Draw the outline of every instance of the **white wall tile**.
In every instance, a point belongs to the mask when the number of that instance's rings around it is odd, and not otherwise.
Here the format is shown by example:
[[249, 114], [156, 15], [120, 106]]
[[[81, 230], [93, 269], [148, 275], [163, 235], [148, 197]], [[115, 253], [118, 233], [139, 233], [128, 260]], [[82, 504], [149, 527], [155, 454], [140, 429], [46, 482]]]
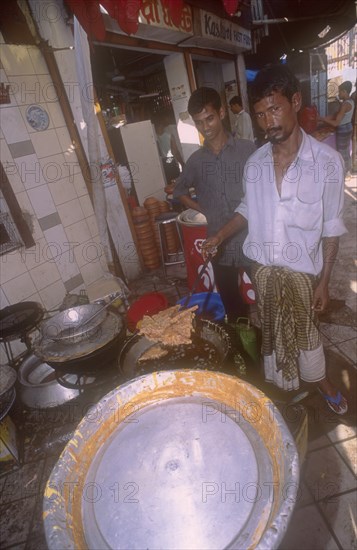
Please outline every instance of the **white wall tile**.
[[33, 268], [30, 273], [32, 279], [35, 285], [37, 290], [39, 291], [53, 283], [61, 279], [60, 275], [55, 262], [53, 261], [48, 261], [44, 263]]
[[104, 276], [104, 273], [102, 268], [99, 262], [95, 262], [97, 263], [93, 263], [87, 264], [81, 267], [81, 273], [86, 286], [87, 286], [96, 281]]
[[49, 190], [47, 186], [43, 185], [29, 190], [27, 192], [37, 218], [41, 218], [49, 215], [56, 212], [56, 208]]
[[65, 156], [67, 162], [73, 164], [78, 164], [79, 170], [80, 168], [78, 161], [78, 158], [76, 153], [75, 148], [71, 141], [65, 139], [65, 136], [62, 136], [62, 140], [64, 152], [64, 156]]
[[46, 110], [48, 110], [48, 112], [52, 121], [54, 127], [58, 128], [66, 125], [64, 117], [59, 103], [53, 102], [51, 103], [46, 103]]
[[76, 258], [77, 264], [81, 267], [89, 263], [95, 264], [96, 263], [100, 263], [105, 255], [104, 250], [99, 241], [99, 237], [95, 239], [91, 239], [75, 247], [74, 254]]
[[28, 52], [31, 59], [34, 70], [37, 75], [41, 74], [45, 74], [48, 75], [48, 70], [47, 65], [43, 56], [41, 52], [38, 47], [34, 46], [28, 46]]
[[3, 137], [0, 141], [0, 157], [2, 165], [10, 183], [13, 190], [15, 194], [25, 190], [19, 174], [17, 166], [11, 154], [6, 142]]
[[69, 253], [65, 253], [60, 256], [56, 258], [56, 265], [63, 281], [67, 281], [73, 277], [80, 274], [80, 270], [77, 264], [73, 249], [67, 252]]
[[86, 218], [86, 220], [88, 224], [91, 236], [93, 238], [98, 235], [99, 231], [98, 232], [98, 227], [97, 220], [95, 215]]
[[46, 182], [42, 172], [42, 168], [37, 156], [35, 154], [32, 154], [21, 157], [19, 157], [14, 160], [17, 170], [25, 189], [30, 189], [46, 184]]
[[55, 129], [41, 131], [31, 134], [31, 140], [36, 153], [39, 159], [42, 158], [52, 156], [55, 154], [61, 153], [62, 149], [60, 144]]
[[84, 195], [79, 198], [83, 213], [86, 218], [94, 215], [94, 212], [91, 200], [89, 196], [90, 195]]
[[68, 179], [64, 178], [64, 179], [49, 183], [48, 187], [49, 187], [52, 197], [56, 206], [60, 205], [77, 198], [76, 190], [73, 183], [71, 183]]
[[88, 195], [88, 192], [87, 187], [82, 174], [78, 173], [74, 175], [73, 182], [78, 197], [85, 196], [83, 195]]
[[39, 84], [40, 82], [41, 96], [41, 101], [43, 102], [50, 103], [55, 102], [56, 104], [59, 100], [58, 93], [57, 89], [52, 80], [49, 74], [45, 75], [43, 74], [38, 76]]
[[62, 127], [56, 129], [57, 136], [60, 143], [62, 152], [64, 153], [66, 157], [69, 155], [73, 155], [73, 153], [75, 154], [74, 146], [71, 139], [68, 129], [66, 127]]
[[[76, 261], [77, 264], [80, 269], [85, 265], [88, 263], [88, 251], [92, 249], [91, 241], [87, 241], [89, 242], [82, 243], [78, 245], [74, 248], [74, 253]], [[95, 250], [93, 253], [96, 254]]]
[[19, 75], [31, 75], [35, 72], [34, 69], [31, 58], [28, 51], [27, 46], [7, 45], [3, 45], [1, 49], [1, 60], [4, 68], [8, 76]]
[[36, 267], [48, 261], [48, 257], [46, 254], [47, 250], [46, 249], [47, 243], [45, 238], [40, 238], [42, 239], [37, 240], [35, 246], [28, 248], [21, 248], [21, 255], [22, 259], [25, 263], [26, 267], [29, 272]]
[[1, 284], [5, 283], [9, 281], [18, 275], [22, 274], [27, 272], [27, 268], [25, 262], [24, 262], [19, 249], [17, 249], [5, 254], [0, 256], [0, 272]]
[[62, 302], [66, 294], [66, 290], [62, 281], [58, 281], [54, 283], [43, 289], [39, 292], [40, 296], [45, 308], [49, 310], [53, 309], [59, 306]]
[[11, 95], [16, 101], [17, 105], [31, 105], [38, 104], [43, 102], [41, 90], [41, 86], [38, 77], [35, 75], [28, 76], [27, 77], [25, 73], [23, 76], [9, 76], [10, 91]]
[[[14, 163], [13, 158], [7, 145], [5, 138], [1, 138], [0, 141], [0, 150], [1, 160], [2, 164], [6, 163], [10, 165]], [[2, 117], [2, 112], [1, 115]]]
[[68, 237], [62, 225], [59, 225], [45, 231], [44, 232], [47, 244], [47, 248], [45, 252], [47, 258], [50, 258], [52, 252], [52, 258], [57, 260], [62, 254], [68, 255], [68, 259], [71, 257], [72, 251], [75, 245], [70, 245]]
[[2, 284], [3, 289], [11, 304], [14, 304], [26, 300], [28, 297], [36, 292], [36, 289], [32, 280], [28, 272], [24, 273], [14, 278], [13, 279]]
[[3, 133], [7, 143], [10, 144], [17, 142], [25, 141], [29, 139], [29, 135], [27, 129], [20, 112], [18, 107], [12, 107], [3, 111], [1, 117], [1, 125]]
[[77, 174], [80, 169], [78, 161], [69, 161], [69, 159], [66, 159], [63, 153], [60, 154], [52, 155], [45, 158], [38, 159], [42, 168], [42, 172], [45, 180], [48, 183], [60, 180], [66, 178], [71, 182], [75, 182], [75, 174]]
[[104, 272], [108, 272], [108, 262], [105, 254], [103, 249], [103, 254], [101, 255], [99, 259], [102, 269]]
[[58, 212], [62, 223], [65, 228], [79, 221], [84, 219], [84, 215], [79, 201], [77, 198], [73, 200], [61, 205], [57, 205]]
[[43, 233], [35, 214], [35, 213], [27, 193], [26, 191], [16, 195], [16, 198], [22, 211], [26, 216], [26, 221], [28, 216], [30, 217], [30, 222], [28, 222], [29, 227], [32, 233], [32, 236], [35, 242], [36, 242], [43, 237]]
[[33, 301], [38, 303], [42, 305], [43, 307], [43, 303], [39, 293], [38, 294], [37, 292], [32, 295], [28, 297], [28, 301]]
[[80, 243], [88, 241], [91, 237], [90, 231], [88, 226], [85, 220], [82, 220], [66, 228], [66, 233], [68, 237], [68, 241], [75, 243]]
[[20, 177], [17, 171], [16, 165], [12, 165], [11, 170], [10, 172], [10, 166], [8, 165], [6, 170], [5, 170], [12, 189], [15, 194], [16, 195], [20, 193], [25, 191], [25, 189]]

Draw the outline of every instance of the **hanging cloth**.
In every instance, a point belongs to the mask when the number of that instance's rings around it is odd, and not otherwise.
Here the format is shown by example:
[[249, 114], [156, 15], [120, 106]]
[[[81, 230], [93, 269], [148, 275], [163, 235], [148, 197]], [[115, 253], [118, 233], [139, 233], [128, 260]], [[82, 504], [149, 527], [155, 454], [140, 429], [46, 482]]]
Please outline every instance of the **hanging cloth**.
[[[82, 92], [80, 95], [82, 108], [83, 118], [87, 126], [88, 151], [94, 208], [99, 231], [100, 241], [105, 251], [107, 263], [113, 263], [106, 219], [107, 215], [105, 191], [103, 186], [98, 137], [99, 128], [95, 110], [93, 88], [93, 81], [90, 61], [89, 46], [87, 36], [76, 17], [74, 20], [74, 38], [76, 67], [79, 87]], [[88, 93], [91, 89], [92, 93]]]

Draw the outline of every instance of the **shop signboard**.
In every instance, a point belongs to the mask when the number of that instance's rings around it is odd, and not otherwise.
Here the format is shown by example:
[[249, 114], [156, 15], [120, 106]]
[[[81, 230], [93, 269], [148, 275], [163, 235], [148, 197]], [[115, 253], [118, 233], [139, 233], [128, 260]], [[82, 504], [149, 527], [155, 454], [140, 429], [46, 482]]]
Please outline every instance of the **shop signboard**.
[[144, 0], [139, 14], [139, 23], [143, 24], [175, 31], [179, 30], [187, 34], [193, 34], [193, 26], [192, 11], [189, 5], [184, 3], [182, 8], [180, 24], [178, 27], [173, 23], [167, 3], [162, 0]]
[[226, 19], [223, 19], [209, 12], [200, 9], [201, 37], [211, 39], [228, 45], [232, 45], [242, 50], [250, 50], [252, 46], [251, 34], [249, 30], [242, 27]]

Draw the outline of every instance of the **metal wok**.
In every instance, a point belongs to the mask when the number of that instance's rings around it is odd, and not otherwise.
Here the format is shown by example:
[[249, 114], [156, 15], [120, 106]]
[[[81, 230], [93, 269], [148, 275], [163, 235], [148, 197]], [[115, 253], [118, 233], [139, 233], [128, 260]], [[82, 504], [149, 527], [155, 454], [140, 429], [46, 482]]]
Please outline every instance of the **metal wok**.
[[158, 360], [150, 360], [142, 363], [138, 360], [149, 348], [153, 346], [153, 342], [143, 336], [136, 334], [129, 338], [122, 347], [118, 361], [118, 367], [122, 375], [128, 380], [156, 370], [166, 370], [178, 368], [198, 368], [212, 370], [220, 370], [226, 359], [231, 348], [230, 338], [224, 329], [219, 325], [207, 320], [201, 319], [195, 321], [195, 326], [193, 336], [193, 343], [189, 346], [176, 346], [171, 349], [169, 354]]
[[99, 332], [100, 327], [107, 315], [107, 311], [100, 304], [87, 304], [67, 309], [55, 315], [41, 324], [41, 335], [42, 339], [65, 343], [72, 344], [85, 340]]
[[[101, 315], [95, 318], [96, 326], [90, 328], [86, 327], [84, 335], [82, 329], [77, 330], [79, 326], [78, 324], [73, 327], [77, 334], [69, 336], [67, 332], [64, 338], [52, 338], [52, 333], [47, 330], [51, 326], [58, 328], [61, 326], [53, 323], [53, 317], [50, 321], [54, 324], [46, 323], [46, 327], [42, 330], [42, 334], [34, 343], [33, 349], [35, 354], [54, 369], [58, 369], [63, 373], [95, 372], [115, 361], [119, 353], [121, 343], [125, 337], [126, 325], [123, 316], [115, 310], [104, 310], [104, 317], [99, 324], [98, 319]], [[63, 312], [85, 308], [90, 316], [94, 311], [85, 305]], [[56, 332], [52, 329], [55, 336]]]

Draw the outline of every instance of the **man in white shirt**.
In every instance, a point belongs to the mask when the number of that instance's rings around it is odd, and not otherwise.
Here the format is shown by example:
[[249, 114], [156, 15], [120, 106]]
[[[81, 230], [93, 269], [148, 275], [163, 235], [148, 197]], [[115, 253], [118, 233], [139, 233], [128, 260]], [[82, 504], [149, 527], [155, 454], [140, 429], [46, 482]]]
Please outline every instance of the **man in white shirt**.
[[338, 249], [339, 237], [346, 232], [342, 217], [344, 182], [343, 162], [339, 153], [308, 135], [299, 126], [297, 116], [301, 103], [300, 83], [284, 64], [262, 69], [256, 76], [250, 93], [255, 115], [269, 142], [257, 150], [247, 161], [244, 180], [245, 196], [236, 209], [234, 217], [203, 245], [204, 254], [214, 251], [226, 238], [248, 226], [248, 233], [243, 248], [245, 255], [255, 262], [252, 269], [252, 277], [256, 292], [263, 339], [262, 348], [266, 380], [285, 390], [299, 389], [299, 378], [306, 382], [315, 383], [330, 409], [339, 415], [347, 412], [347, 400], [328, 380], [318, 324], [317, 314], [325, 310], [328, 303], [328, 284]]
[[239, 96], [234, 96], [229, 102], [230, 108], [234, 116], [235, 121], [234, 123], [233, 134], [235, 138], [242, 139], [246, 139], [254, 142], [254, 137], [251, 118], [249, 114], [244, 110]]

